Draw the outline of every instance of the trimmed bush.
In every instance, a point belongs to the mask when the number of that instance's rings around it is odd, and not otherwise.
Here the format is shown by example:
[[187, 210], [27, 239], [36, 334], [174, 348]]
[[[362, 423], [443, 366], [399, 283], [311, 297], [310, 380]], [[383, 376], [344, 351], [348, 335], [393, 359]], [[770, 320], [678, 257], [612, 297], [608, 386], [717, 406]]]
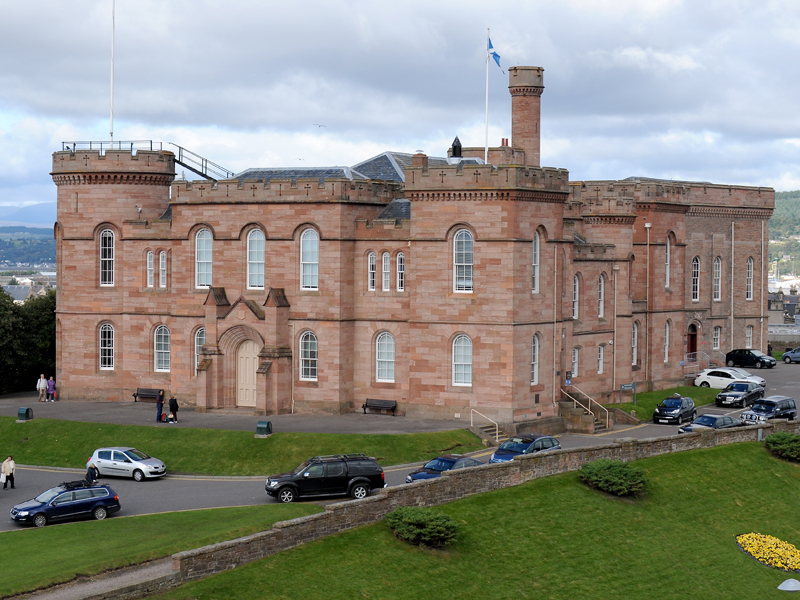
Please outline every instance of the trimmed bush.
[[766, 445], [769, 451], [780, 458], [795, 462], [800, 462], [800, 435], [786, 432], [772, 433], [766, 437]]
[[428, 547], [442, 547], [454, 541], [457, 535], [458, 525], [450, 516], [423, 507], [400, 507], [386, 516], [386, 520], [397, 538], [413, 544]]
[[644, 490], [646, 483], [644, 472], [640, 469], [624, 462], [606, 459], [589, 462], [578, 471], [581, 481], [590, 486], [618, 496], [630, 496], [635, 495]]

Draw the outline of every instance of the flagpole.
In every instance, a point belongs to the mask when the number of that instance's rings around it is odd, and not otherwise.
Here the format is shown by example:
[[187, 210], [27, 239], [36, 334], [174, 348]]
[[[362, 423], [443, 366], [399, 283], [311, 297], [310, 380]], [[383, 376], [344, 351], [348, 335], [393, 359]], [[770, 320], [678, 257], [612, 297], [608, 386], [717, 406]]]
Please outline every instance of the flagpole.
[[485, 106], [486, 104], [485, 123], [485, 163], [488, 163], [488, 126], [489, 104], [489, 49], [490, 31], [487, 27], [486, 62], [486, 99]]
[[110, 137], [112, 149], [113, 149], [114, 113], [114, 57], [115, 35], [115, 0], [112, 0], [112, 25], [111, 48], [111, 67], [110, 90]]

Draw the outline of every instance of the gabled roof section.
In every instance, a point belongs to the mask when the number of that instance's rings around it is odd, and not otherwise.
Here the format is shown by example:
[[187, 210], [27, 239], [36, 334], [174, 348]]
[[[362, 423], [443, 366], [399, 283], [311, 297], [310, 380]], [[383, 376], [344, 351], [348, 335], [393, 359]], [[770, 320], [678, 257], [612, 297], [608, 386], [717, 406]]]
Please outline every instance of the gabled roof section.
[[259, 320], [265, 320], [265, 313], [258, 304], [254, 301], [246, 298], [241, 295], [233, 304], [228, 311], [224, 314], [222, 318], [226, 317], [234, 311], [239, 304], [243, 304], [248, 307]]
[[411, 204], [409, 200], [405, 198], [399, 198], [391, 201], [379, 214], [374, 221], [394, 221], [397, 225], [403, 220], [410, 220]]
[[1, 287], [7, 294], [11, 296], [14, 301], [18, 303], [24, 302], [30, 293], [32, 287], [28, 285], [6, 285]]
[[284, 288], [270, 288], [266, 299], [263, 306], [267, 306], [271, 299], [274, 306], [281, 308], [286, 308], [290, 307], [288, 300], [285, 295]]
[[[399, 152], [387, 151], [355, 165], [351, 168], [370, 179], [404, 183], [404, 169], [412, 165], [412, 154]], [[485, 164], [481, 158], [446, 158], [428, 156], [428, 162], [429, 168], [442, 167], [459, 163], [468, 164]]]
[[295, 182], [299, 179], [317, 179], [321, 182], [328, 178], [356, 180], [364, 180], [368, 178], [347, 166], [333, 166], [331, 167], [303, 167], [281, 168], [251, 168], [235, 175], [234, 179], [238, 180], [240, 184], [247, 180], [261, 180], [268, 182], [273, 179], [291, 180]]
[[228, 306], [230, 305], [224, 288], [220, 287], [211, 287], [208, 294], [206, 299], [203, 305]]

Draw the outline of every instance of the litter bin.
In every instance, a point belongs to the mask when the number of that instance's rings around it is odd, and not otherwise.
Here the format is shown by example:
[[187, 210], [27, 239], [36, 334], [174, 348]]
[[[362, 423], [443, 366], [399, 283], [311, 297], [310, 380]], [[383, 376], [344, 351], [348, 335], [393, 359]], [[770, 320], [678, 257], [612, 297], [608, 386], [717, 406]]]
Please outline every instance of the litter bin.
[[18, 414], [17, 421], [28, 421], [33, 419], [32, 408], [20, 407], [18, 410]]
[[257, 428], [256, 435], [264, 436], [272, 434], [272, 428], [271, 421], [259, 421], [257, 424]]

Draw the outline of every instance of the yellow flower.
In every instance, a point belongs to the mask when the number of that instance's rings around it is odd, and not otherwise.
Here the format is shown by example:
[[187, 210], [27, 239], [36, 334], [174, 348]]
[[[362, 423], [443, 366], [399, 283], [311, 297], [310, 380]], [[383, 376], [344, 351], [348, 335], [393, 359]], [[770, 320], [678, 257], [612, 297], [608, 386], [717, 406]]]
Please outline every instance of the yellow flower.
[[755, 559], [768, 566], [788, 571], [800, 572], [800, 552], [794, 545], [771, 536], [757, 533], [749, 533], [736, 536], [736, 540], [741, 549]]

